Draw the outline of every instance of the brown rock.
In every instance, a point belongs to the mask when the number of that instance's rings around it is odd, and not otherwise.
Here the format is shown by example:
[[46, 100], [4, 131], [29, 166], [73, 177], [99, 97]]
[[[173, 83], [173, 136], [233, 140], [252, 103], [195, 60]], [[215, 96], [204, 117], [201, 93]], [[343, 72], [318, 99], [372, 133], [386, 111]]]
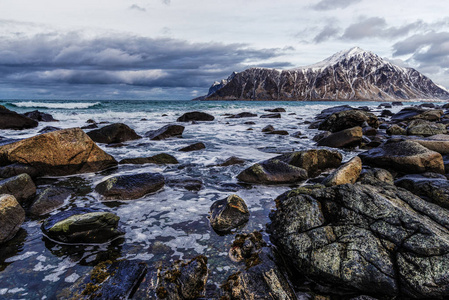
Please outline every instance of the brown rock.
[[53, 175], [60, 176], [81, 173], [94, 172], [108, 168], [117, 164], [116, 160], [97, 146], [80, 128], [73, 128], [48, 133], [36, 136], [6, 145], [0, 147], [0, 165], [6, 165], [16, 163], [28, 164], [38, 170], [39, 175]]
[[337, 169], [324, 179], [325, 180], [321, 183], [326, 186], [332, 186], [350, 183], [355, 183], [357, 180], [362, 170], [362, 162], [360, 158], [356, 156], [348, 162]]
[[327, 137], [320, 140], [317, 144], [319, 146], [324, 146], [336, 148], [348, 148], [358, 146], [360, 145], [362, 140], [363, 134], [361, 127], [355, 127], [347, 129], [337, 132], [333, 133]]
[[0, 244], [7, 241], [14, 237], [14, 236], [20, 228], [21, 225], [25, 219], [25, 212], [24, 210], [17, 201], [14, 196], [5, 194], [1, 194], [0, 197]]
[[435, 151], [441, 154], [449, 154], [449, 135], [443, 134], [439, 134], [427, 138], [415, 139], [413, 141], [418, 143], [430, 150]]

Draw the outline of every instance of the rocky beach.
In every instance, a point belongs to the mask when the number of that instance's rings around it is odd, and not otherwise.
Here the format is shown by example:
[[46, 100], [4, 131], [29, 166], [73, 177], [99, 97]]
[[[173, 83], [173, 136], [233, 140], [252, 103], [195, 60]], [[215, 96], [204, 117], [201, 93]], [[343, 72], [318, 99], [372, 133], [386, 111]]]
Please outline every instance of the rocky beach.
[[382, 102], [134, 101], [3, 101], [0, 111], [0, 299], [263, 299], [368, 300], [377, 299], [444, 299], [449, 292], [449, 183], [448, 179], [449, 145], [449, 106], [443, 102]]

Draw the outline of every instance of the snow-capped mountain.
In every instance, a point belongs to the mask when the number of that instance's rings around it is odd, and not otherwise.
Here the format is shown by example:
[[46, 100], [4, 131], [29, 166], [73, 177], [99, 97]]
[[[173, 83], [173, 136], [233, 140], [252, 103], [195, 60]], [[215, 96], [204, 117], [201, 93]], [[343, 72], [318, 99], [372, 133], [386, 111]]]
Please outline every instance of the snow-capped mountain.
[[423, 99], [449, 99], [449, 92], [435, 84], [431, 80], [414, 69], [399, 67], [383, 59], [374, 53], [356, 47], [349, 50], [339, 52], [317, 64], [288, 70], [281, 70], [261, 68], [251, 68], [239, 73], [234, 72], [228, 79], [213, 84], [204, 100], [400, 100]]

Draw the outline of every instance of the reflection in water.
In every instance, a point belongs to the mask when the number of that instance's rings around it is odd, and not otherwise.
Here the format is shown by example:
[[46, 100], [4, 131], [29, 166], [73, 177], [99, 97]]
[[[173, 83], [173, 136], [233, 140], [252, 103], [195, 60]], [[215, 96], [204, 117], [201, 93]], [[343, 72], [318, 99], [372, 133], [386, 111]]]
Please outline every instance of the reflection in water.
[[23, 228], [21, 228], [12, 239], [3, 244], [0, 245], [0, 272], [4, 270], [12, 261], [8, 260], [13, 257], [23, 250], [23, 247], [28, 234], [27, 233]]

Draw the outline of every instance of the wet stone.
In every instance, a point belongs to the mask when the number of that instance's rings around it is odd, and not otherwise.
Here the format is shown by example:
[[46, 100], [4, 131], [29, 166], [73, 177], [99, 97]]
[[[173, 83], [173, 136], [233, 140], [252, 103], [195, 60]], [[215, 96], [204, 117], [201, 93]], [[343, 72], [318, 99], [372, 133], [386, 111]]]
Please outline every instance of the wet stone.
[[235, 228], [248, 222], [250, 215], [249, 211], [245, 202], [243, 199], [236, 195], [231, 195], [226, 198], [215, 202], [214, 202], [210, 208], [210, 223], [212, 227], [216, 232], [225, 233], [230, 231]]
[[25, 212], [24, 210], [17, 201], [14, 196], [5, 194], [1, 194], [0, 197], [0, 244], [1, 244], [13, 238], [20, 228], [25, 219]]

